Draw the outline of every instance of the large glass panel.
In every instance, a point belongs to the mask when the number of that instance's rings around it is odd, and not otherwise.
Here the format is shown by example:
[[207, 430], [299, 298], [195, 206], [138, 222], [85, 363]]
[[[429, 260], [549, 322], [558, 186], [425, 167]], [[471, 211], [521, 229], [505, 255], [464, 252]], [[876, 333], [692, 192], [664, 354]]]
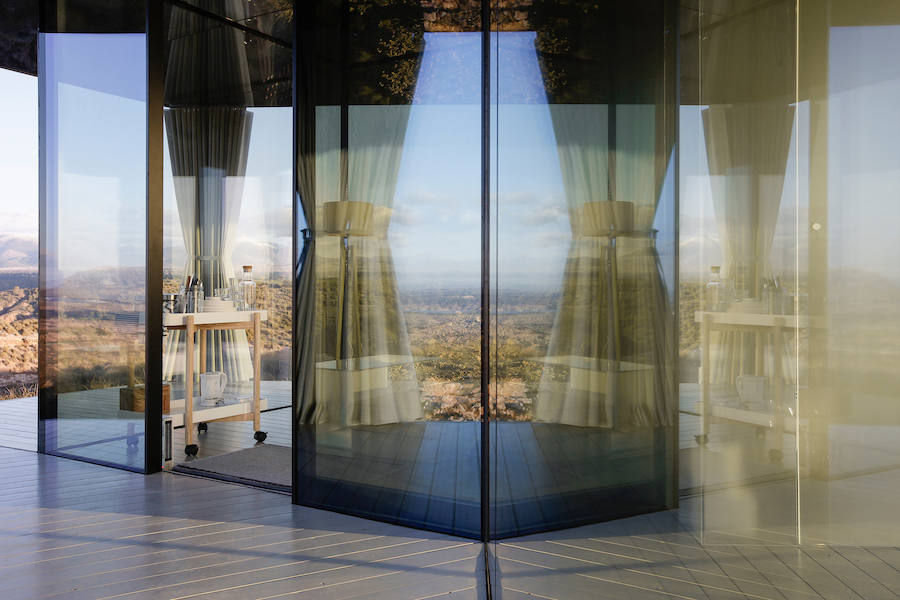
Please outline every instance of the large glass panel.
[[[241, 3], [202, 3], [198, 13], [188, 5], [166, 5], [165, 15], [164, 202], [163, 292], [174, 295], [190, 289], [191, 281], [203, 288], [203, 306], [176, 299], [170, 303], [163, 346], [163, 374], [170, 401], [163, 407], [175, 427], [171, 467], [178, 471], [215, 476], [290, 490], [291, 480], [291, 369], [292, 171], [291, 44], [233, 26], [206, 13], [203, 7], [227, 8], [226, 17], [243, 23], [249, 9]], [[252, 279], [256, 297], [248, 302], [240, 288], [244, 277]], [[243, 450], [243, 454], [208, 465], [201, 459]], [[283, 11], [271, 17], [289, 30], [289, 15]], [[186, 341], [189, 334], [192, 346], [189, 378]], [[194, 333], [187, 332], [185, 312], [191, 316]], [[261, 318], [258, 337], [253, 328], [254, 314]], [[222, 377], [223, 390], [212, 390]], [[190, 387], [190, 410], [184, 399]]]
[[675, 62], [671, 2], [536, 2], [526, 11], [498, 9], [494, 81], [496, 88], [495, 244], [493, 373], [496, 389], [491, 412], [491, 535], [505, 537], [661, 509], [674, 503], [675, 381], [674, 279], [676, 192], [674, 184]]
[[900, 48], [900, 7], [896, 2], [875, 0], [860, 2], [843, 0], [827, 3], [800, 1], [799, 59], [801, 105], [800, 192], [809, 198], [808, 214], [801, 214], [796, 227], [800, 237], [799, 276], [805, 292], [798, 306], [801, 322], [809, 324], [808, 345], [799, 348], [801, 382], [799, 408], [801, 438], [799, 526], [801, 543], [896, 546], [900, 537], [895, 498], [900, 466], [900, 347], [900, 271], [897, 260], [900, 250], [900, 205], [897, 200], [900, 189], [900, 119], [896, 110], [900, 97], [900, 66], [895, 58]]
[[895, 2], [783, 2], [725, 2], [691, 13], [682, 40], [690, 51], [681, 110], [681, 335], [682, 487], [686, 519], [695, 519], [706, 543], [895, 545], [900, 534], [891, 506], [898, 464], [897, 352], [898, 308], [897, 236], [898, 124], [895, 107], [900, 97], [900, 71], [892, 57], [900, 48], [900, 9]]
[[680, 114], [680, 248], [680, 299], [681, 321], [680, 360], [681, 482], [684, 514], [700, 529], [704, 542], [793, 543], [796, 532], [798, 350], [806, 345], [807, 332], [798, 320], [795, 306], [805, 307], [806, 285], [798, 276], [797, 259], [801, 247], [795, 226], [807, 211], [798, 194], [797, 125], [807, 108], [797, 103], [795, 78], [796, 11], [793, 0], [767, 3], [722, 2], [713, 10], [704, 5], [684, 21], [683, 44], [689, 49]]
[[144, 405], [143, 382], [145, 347], [146, 127], [146, 42], [144, 34], [42, 33], [40, 38], [42, 230], [42, 261], [41, 388], [43, 448], [48, 452], [139, 470], [144, 470]]
[[0, 199], [0, 340], [0, 413], [0, 445], [34, 451], [37, 447], [37, 395], [38, 197], [38, 79], [33, 75], [0, 68], [0, 114], [6, 115], [0, 145], [0, 176], [6, 191]]
[[299, 52], [299, 197], [301, 270], [298, 277], [297, 500], [302, 503], [468, 536], [480, 536], [480, 373], [481, 41], [477, 2], [445, 9], [424, 2], [350, 3], [310, 1], [298, 12], [302, 33]]

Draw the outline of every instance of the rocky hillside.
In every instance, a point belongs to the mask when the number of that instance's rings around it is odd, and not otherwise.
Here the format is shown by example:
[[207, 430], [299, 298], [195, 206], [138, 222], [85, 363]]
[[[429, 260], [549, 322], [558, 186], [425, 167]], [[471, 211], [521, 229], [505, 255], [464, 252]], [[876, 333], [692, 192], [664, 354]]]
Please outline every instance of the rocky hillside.
[[37, 369], [37, 289], [14, 286], [11, 290], [0, 291], [0, 398], [8, 396], [32, 395], [36, 386]]

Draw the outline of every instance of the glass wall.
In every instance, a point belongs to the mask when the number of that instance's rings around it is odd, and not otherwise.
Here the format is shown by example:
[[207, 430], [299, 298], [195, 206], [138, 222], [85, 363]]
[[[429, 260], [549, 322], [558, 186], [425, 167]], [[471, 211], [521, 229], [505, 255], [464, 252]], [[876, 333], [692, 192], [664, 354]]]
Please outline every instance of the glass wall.
[[309, 1], [300, 14], [299, 60], [298, 169], [301, 271], [297, 291], [298, 354], [297, 407], [297, 502], [467, 536], [480, 536], [480, 382], [481, 64], [480, 12], [476, 5], [444, 11], [419, 2], [345, 3]]
[[[64, 23], [42, 23], [39, 60], [41, 159], [41, 276], [40, 385], [41, 447], [45, 452], [138, 470], [144, 470], [144, 406], [147, 175], [146, 134], [147, 57], [144, 33], [69, 33], [53, 31], [80, 31], [76, 7], [69, 11], [59, 10], [58, 17], [71, 16], [71, 29], [64, 29]], [[144, 18], [120, 20], [113, 10], [87, 31], [135, 31], [133, 20], [142, 25]]]
[[36, 44], [37, 34], [37, 8], [35, 3], [18, 0], [4, 3], [0, 11], [0, 111], [4, 115], [3, 134], [0, 138], [0, 178], [4, 183], [4, 192], [0, 199], [0, 328], [0, 431], [0, 445], [32, 451], [37, 450], [36, 394], [37, 390], [38, 184], [38, 92]]
[[695, 522], [705, 542], [894, 545], [900, 533], [890, 505], [898, 464], [897, 330], [896, 207], [896, 106], [900, 74], [893, 59], [900, 43], [900, 12], [895, 2], [791, 2], [718, 3], [715, 11], [698, 10], [686, 16], [683, 38], [687, 54], [681, 122], [681, 396], [683, 505], [685, 517]]
[[[675, 71], [672, 17], [663, 1], [644, 6], [537, 3], [527, 11], [497, 11], [490, 58], [492, 103], [484, 104], [482, 3], [348, 3], [316, 2], [299, 15], [298, 160], [300, 268], [297, 293], [297, 502], [468, 536], [482, 536], [483, 485], [490, 489], [491, 536], [503, 537], [664, 508], [674, 501], [675, 394], [674, 381], [675, 182], [674, 177]], [[487, 367], [493, 375], [490, 411], [481, 407], [481, 375]], [[482, 275], [493, 274], [490, 310], [482, 312]], [[490, 168], [491, 214], [482, 214], [483, 176]], [[490, 477], [482, 481], [482, 444], [490, 444]], [[490, 365], [480, 350], [484, 334], [492, 337]], [[487, 222], [493, 242], [488, 254], [482, 245]], [[489, 440], [481, 437], [484, 418], [493, 422]], [[481, 154], [489, 135], [492, 158]]]
[[797, 193], [796, 86], [794, 1], [769, 3], [745, 11], [742, 2], [730, 3], [723, 14], [694, 13], [684, 24], [689, 60], [680, 117], [681, 167], [681, 370], [681, 486], [684, 494], [703, 494], [702, 515], [691, 499], [683, 503], [693, 518], [701, 518], [704, 540], [712, 543], [752, 527], [796, 534], [796, 410], [797, 372], [796, 351], [804, 333], [798, 330], [793, 305], [804, 300], [806, 292], [798, 278], [795, 220], [803, 217]]
[[896, 199], [900, 176], [896, 143], [900, 123], [895, 108], [900, 97], [900, 69], [893, 57], [900, 45], [900, 8], [894, 2], [832, 2], [829, 10], [810, 2], [801, 2], [798, 57], [800, 116], [799, 193], [808, 199], [808, 212], [798, 226], [801, 255], [797, 268], [808, 290], [797, 312], [808, 321], [808, 344], [799, 347], [800, 373], [798, 417], [801, 431], [799, 530], [801, 542], [858, 545], [896, 545], [900, 532], [892, 498], [900, 466], [900, 399], [897, 369], [900, 351], [897, 341], [900, 313], [897, 226], [900, 220]]
[[496, 13], [495, 86], [496, 164], [492, 165], [496, 198], [495, 248], [492, 298], [493, 324], [491, 459], [492, 534], [499, 538], [671, 507], [675, 497], [670, 483], [675, 471], [674, 307], [672, 288], [675, 275], [675, 38], [665, 2], [564, 3], [535, 2], [525, 19], [501, 8]]
[[[163, 185], [163, 293], [178, 294], [193, 281], [201, 284], [207, 300], [202, 307], [175, 306], [173, 310], [196, 313], [218, 311], [218, 315], [193, 316], [210, 322], [207, 329], [194, 334], [192, 362], [192, 411], [190, 432], [176, 429], [173, 457], [175, 470], [190, 467], [187, 461], [254, 447], [259, 437], [255, 431], [267, 430], [269, 446], [291, 446], [290, 394], [292, 227], [291, 11], [281, 9], [267, 13], [267, 31], [254, 30], [259, 3], [211, 3], [213, 14], [193, 11], [189, 5], [167, 3], [163, 19], [165, 41]], [[185, 408], [185, 330], [170, 326], [163, 337], [163, 374], [172, 402], [168, 411], [177, 426]], [[258, 458], [271, 466], [266, 482], [290, 489], [290, 451]], [[234, 301], [246, 266], [256, 288], [254, 303], [241, 307]], [[245, 318], [251, 308], [263, 312], [258, 339], [252, 330], [215, 325]], [[200, 373], [224, 373], [225, 388], [218, 396], [205, 397]], [[225, 417], [235, 421], [252, 415], [255, 383], [259, 382], [260, 411], [285, 410], [259, 418], [261, 422], [212, 422], [213, 418]], [[219, 476], [238, 476], [225, 462]], [[186, 455], [186, 446], [194, 445], [197, 452]], [[258, 346], [259, 364], [253, 362]], [[237, 405], [247, 405], [243, 414]]]

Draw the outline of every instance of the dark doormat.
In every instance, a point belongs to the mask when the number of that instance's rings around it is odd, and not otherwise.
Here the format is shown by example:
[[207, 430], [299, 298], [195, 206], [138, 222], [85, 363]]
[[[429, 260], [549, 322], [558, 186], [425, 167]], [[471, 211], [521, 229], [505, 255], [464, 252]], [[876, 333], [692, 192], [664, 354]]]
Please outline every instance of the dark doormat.
[[201, 476], [283, 492], [291, 492], [291, 474], [292, 464], [290, 447], [266, 444], [258, 444], [251, 448], [211, 457], [192, 460], [178, 464], [173, 468], [173, 472]]

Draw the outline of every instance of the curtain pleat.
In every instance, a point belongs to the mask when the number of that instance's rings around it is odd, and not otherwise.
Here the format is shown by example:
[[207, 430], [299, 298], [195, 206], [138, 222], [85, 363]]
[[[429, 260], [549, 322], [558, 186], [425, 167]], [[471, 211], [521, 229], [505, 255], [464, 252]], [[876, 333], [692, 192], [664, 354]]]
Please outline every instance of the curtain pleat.
[[[165, 111], [165, 122], [175, 185], [176, 201], [188, 258], [184, 276], [197, 276], [204, 284], [205, 292], [211, 296], [216, 288], [227, 287], [229, 279], [235, 276], [232, 263], [232, 253], [239, 216], [252, 120], [252, 115], [244, 108], [216, 107], [196, 107], [192, 108], [170, 108]], [[231, 383], [247, 381], [252, 377], [252, 365], [246, 331], [241, 330], [207, 331], [207, 371], [224, 371]], [[165, 377], [172, 378], [179, 368], [178, 347], [183, 341], [182, 334], [173, 332], [167, 339], [164, 351]]]
[[316, 222], [329, 221], [325, 214], [347, 214], [343, 222], [350, 224], [349, 233], [340, 228], [317, 228], [317, 325], [319, 329], [315, 409], [306, 413], [305, 417], [337, 425], [374, 425], [415, 420], [423, 416], [406, 326], [401, 307], [393, 259], [387, 236], [410, 110], [410, 106], [392, 105], [349, 106], [348, 168], [346, 201], [340, 197], [340, 107], [317, 108]]
[[[770, 258], [780, 207], [794, 118], [794, 107], [785, 103], [772, 102], [710, 106], [702, 112], [714, 209], [723, 251], [723, 280], [751, 297], [758, 298], [760, 281], [773, 275]], [[719, 384], [734, 384], [737, 376], [755, 371], [754, 364], [756, 336], [750, 332], [713, 332], [710, 381]], [[766, 353], [771, 355], [771, 345], [766, 341], [763, 346]], [[794, 371], [785, 363], [783, 371], [787, 376]], [[783, 355], [787, 361], [792, 353], [786, 350]]]
[[[172, 8], [169, 26], [169, 56], [165, 87], [165, 101], [167, 106], [192, 106], [207, 105], [230, 106], [253, 106], [253, 96], [245, 44], [245, 34], [240, 30], [222, 25], [199, 14], [176, 6]], [[241, 0], [193, 0], [196, 7], [221, 15], [226, 15], [240, 23], [247, 18], [246, 4]]]
[[[188, 261], [182, 279], [194, 275], [203, 282], [206, 294], [211, 297], [217, 288], [225, 287], [233, 276], [232, 253], [240, 211], [252, 119], [246, 107], [253, 105], [244, 33], [179, 7], [172, 7], [168, 30], [169, 52], [165, 86], [165, 124], [180, 223]], [[252, 376], [252, 365], [246, 331], [214, 331], [201, 334], [207, 336], [207, 370], [225, 371], [230, 383], [248, 381]], [[164, 378], [173, 379], [183, 367], [183, 333], [171, 331], [164, 343]], [[246, 4], [239, 0], [197, 0], [194, 4], [202, 9], [240, 21], [246, 18]], [[199, 367], [199, 355], [194, 355], [195, 368]]]
[[[294, 233], [302, 235], [302, 244], [294, 271], [294, 311], [293, 315], [295, 352], [294, 357], [294, 393], [296, 397], [294, 419], [299, 426], [319, 422], [321, 405], [315, 401], [315, 367], [317, 359], [316, 336], [319, 316], [316, 311], [316, 250], [317, 230], [316, 209], [317, 171], [317, 144], [319, 121], [316, 110], [307, 97], [305, 102], [300, 102], [300, 121], [304, 126], [298, 127], [297, 183], [299, 208], [303, 211], [298, 220], [305, 225], [304, 231]], [[299, 94], [307, 94], [309, 90], [299, 90]], [[315, 123], [317, 127], [311, 127], [307, 123]], [[301, 445], [301, 449], [311, 450]]]
[[[656, 142], [656, 110], [654, 105], [620, 105], [615, 108], [616, 137], [615, 160], [610, 162], [608, 142], [609, 107], [605, 105], [550, 105], [572, 232], [560, 297], [535, 406], [535, 420], [587, 427], [632, 427], [670, 424], [675, 393], [670, 382], [673, 368], [668, 351], [667, 300], [652, 229], [661, 181]], [[610, 185], [610, 163], [615, 165], [615, 185]]]

